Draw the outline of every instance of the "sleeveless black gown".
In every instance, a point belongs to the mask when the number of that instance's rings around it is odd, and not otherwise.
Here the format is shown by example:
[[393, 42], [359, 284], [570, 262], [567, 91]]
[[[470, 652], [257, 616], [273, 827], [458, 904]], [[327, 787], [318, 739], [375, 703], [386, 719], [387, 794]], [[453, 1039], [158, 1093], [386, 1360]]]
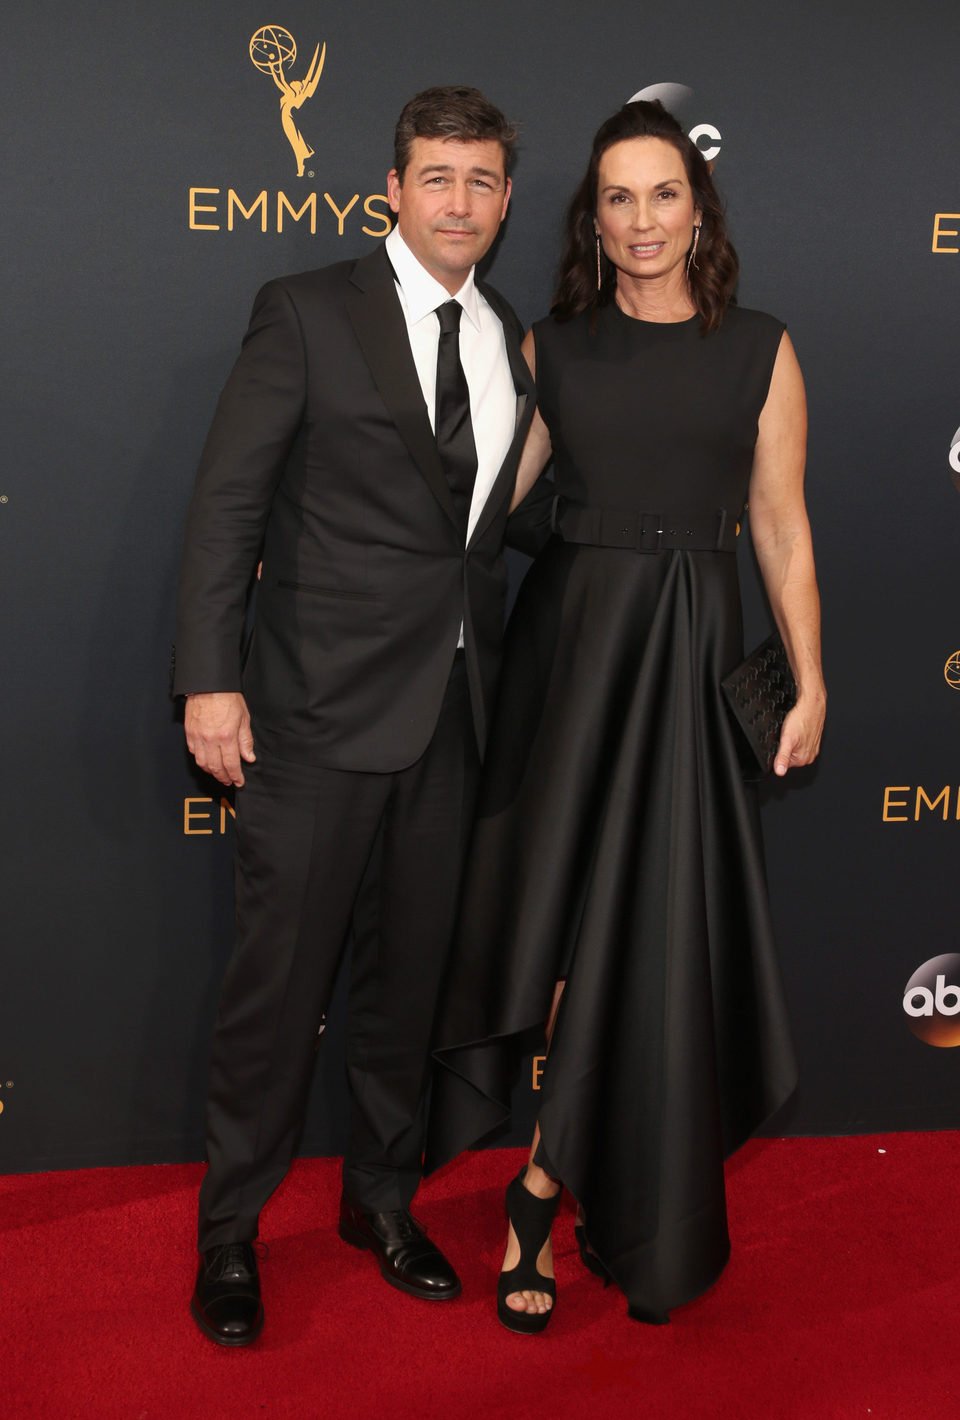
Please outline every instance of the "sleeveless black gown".
[[[736, 556], [724, 551], [643, 551], [568, 543], [555, 538], [525, 578], [507, 634], [504, 666], [452, 966], [438, 1020], [436, 1075], [426, 1162], [433, 1169], [504, 1122], [521, 1058], [539, 1041], [556, 979], [568, 977], [543, 1078], [539, 1116], [544, 1164], [583, 1205], [589, 1243], [627, 1296], [632, 1316], [655, 1321], [708, 1288], [729, 1257], [722, 1162], [790, 1095], [796, 1069], [771, 930], [755, 791], [743, 780], [738, 746], [719, 683], [744, 655]], [[538, 399], [553, 442], [557, 493], [577, 505], [674, 515], [743, 510], [757, 429], [784, 326], [764, 313], [731, 307], [719, 331], [702, 337], [698, 318], [666, 325], [635, 320], [613, 305], [561, 324], [550, 318], [535, 325]]]

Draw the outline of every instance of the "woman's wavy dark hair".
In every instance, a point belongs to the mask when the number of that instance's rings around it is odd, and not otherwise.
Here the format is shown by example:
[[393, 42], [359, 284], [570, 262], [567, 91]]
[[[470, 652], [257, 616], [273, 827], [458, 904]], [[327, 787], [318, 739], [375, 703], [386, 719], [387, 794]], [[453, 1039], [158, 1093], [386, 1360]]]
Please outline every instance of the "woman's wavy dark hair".
[[635, 101], [626, 104], [600, 127], [595, 137], [587, 171], [569, 205], [566, 220], [567, 245], [560, 267], [553, 311], [556, 318], [563, 321], [588, 308], [596, 309], [612, 302], [616, 288], [616, 268], [601, 250], [601, 283], [597, 290], [595, 221], [599, 167], [603, 154], [617, 142], [642, 137], [660, 138], [671, 144], [681, 156], [696, 206], [702, 213], [700, 234], [695, 260], [688, 277], [692, 297], [699, 313], [703, 335], [720, 327], [726, 306], [733, 304], [740, 262], [728, 237], [722, 204], [702, 154], [659, 101]]

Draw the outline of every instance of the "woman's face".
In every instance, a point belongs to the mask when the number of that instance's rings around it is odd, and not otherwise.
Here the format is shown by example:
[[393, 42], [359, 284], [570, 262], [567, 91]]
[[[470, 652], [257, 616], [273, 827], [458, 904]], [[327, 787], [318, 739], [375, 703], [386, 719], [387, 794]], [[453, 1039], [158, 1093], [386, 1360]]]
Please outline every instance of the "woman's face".
[[683, 275], [695, 225], [700, 219], [681, 155], [672, 144], [660, 138], [642, 137], [618, 142], [605, 151], [599, 163], [596, 226], [606, 255], [623, 276], [641, 280]]

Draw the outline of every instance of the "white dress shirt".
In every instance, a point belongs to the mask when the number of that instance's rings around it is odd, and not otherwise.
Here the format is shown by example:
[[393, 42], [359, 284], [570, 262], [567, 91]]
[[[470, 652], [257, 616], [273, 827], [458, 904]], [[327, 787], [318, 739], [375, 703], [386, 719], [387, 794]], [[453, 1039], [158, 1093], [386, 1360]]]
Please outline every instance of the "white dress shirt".
[[[473, 267], [455, 297], [462, 308], [459, 342], [460, 357], [467, 383], [478, 466], [469, 515], [467, 537], [471, 535], [513, 439], [516, 425], [517, 395], [510, 370], [501, 322], [475, 285]], [[431, 426], [435, 430], [436, 379], [439, 331], [436, 308], [452, 298], [446, 288], [427, 272], [404, 241], [398, 226], [386, 237], [386, 248], [395, 273], [398, 294]]]

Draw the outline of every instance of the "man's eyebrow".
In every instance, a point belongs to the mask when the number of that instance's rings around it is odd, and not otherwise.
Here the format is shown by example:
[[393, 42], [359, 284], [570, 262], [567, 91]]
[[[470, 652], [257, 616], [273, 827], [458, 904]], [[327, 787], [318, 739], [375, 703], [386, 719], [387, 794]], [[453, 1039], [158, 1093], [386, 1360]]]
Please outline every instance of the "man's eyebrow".
[[[453, 165], [447, 164], [433, 163], [416, 170], [419, 176], [424, 176], [432, 174], [451, 174], [454, 170]], [[502, 173], [479, 166], [470, 168], [467, 175], [471, 177], [485, 177], [498, 181], [502, 180]]]

